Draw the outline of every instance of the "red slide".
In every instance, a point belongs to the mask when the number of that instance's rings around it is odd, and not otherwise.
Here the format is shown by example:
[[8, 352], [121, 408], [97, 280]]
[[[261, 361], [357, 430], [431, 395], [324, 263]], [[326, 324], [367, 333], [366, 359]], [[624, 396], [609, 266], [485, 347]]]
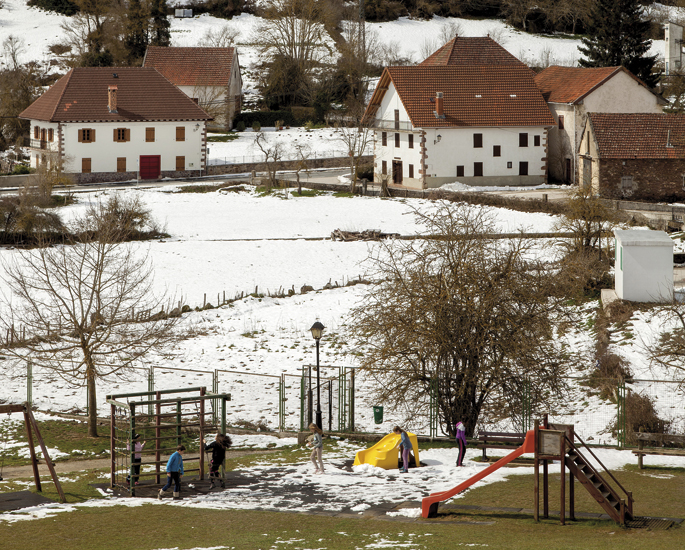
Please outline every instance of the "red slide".
[[525, 440], [522, 446], [499, 460], [472, 477], [450, 490], [434, 493], [429, 496], [422, 499], [422, 518], [431, 518], [437, 516], [438, 506], [441, 501], [445, 501], [468, 488], [475, 483], [486, 477], [503, 466], [509, 463], [523, 454], [535, 452], [534, 430], [527, 431]]

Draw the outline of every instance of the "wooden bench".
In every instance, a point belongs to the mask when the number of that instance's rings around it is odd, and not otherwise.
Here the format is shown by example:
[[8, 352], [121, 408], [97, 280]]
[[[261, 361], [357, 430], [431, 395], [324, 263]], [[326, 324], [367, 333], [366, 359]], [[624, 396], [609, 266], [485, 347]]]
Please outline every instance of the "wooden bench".
[[488, 460], [486, 449], [503, 449], [511, 451], [514, 450], [523, 445], [526, 433], [491, 432], [479, 432], [478, 439], [477, 448], [482, 449], [483, 453], [482, 457], [484, 461]]
[[[653, 433], [637, 432], [634, 434], [638, 442], [638, 449], [632, 451], [638, 458], [638, 465], [640, 469], [644, 469], [643, 462], [643, 456], [648, 455], [675, 456], [685, 456], [685, 448], [669, 448], [664, 445], [680, 444], [681, 445], [685, 443], [685, 435], [677, 435], [658, 433]], [[655, 447], [645, 448], [645, 442], [652, 443], [656, 445]]]

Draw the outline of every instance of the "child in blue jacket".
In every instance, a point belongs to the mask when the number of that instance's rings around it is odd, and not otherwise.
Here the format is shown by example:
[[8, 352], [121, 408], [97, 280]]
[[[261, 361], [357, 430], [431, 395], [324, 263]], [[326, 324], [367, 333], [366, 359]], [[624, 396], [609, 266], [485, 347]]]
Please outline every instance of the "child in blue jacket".
[[183, 445], [179, 445], [175, 453], [172, 454], [167, 463], [166, 467], [167, 477], [168, 479], [166, 484], [159, 492], [158, 499], [161, 500], [166, 491], [171, 485], [173, 480], [174, 484], [173, 499], [180, 499], [180, 490], [181, 478], [184, 472], [183, 463], [183, 454], [186, 449]]

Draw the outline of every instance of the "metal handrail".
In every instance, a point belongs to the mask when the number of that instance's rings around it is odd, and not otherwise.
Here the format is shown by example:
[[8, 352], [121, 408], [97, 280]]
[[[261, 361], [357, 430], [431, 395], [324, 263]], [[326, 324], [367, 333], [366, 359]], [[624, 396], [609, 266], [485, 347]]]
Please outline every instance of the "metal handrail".
[[380, 129], [395, 130], [413, 130], [414, 128], [411, 122], [405, 121], [398, 121], [390, 120], [376, 119], [370, 124], [374, 128]]
[[[577, 435], [574, 430], [574, 435], [580, 442], [583, 447], [587, 449], [590, 453], [604, 470], [621, 489], [625, 493], [628, 498], [629, 504], [629, 510], [632, 515], [632, 506], [633, 500], [632, 493], [628, 492], [614, 476], [604, 465], [598, 457], [594, 453], [586, 444], [578, 434]], [[565, 435], [567, 441], [571, 443], [572, 447], [575, 448], [575, 444]], [[599, 474], [592, 464], [588, 463], [589, 466], [593, 469], [595, 473]], [[615, 494], [618, 500], [621, 500], [618, 494]], [[613, 491], [613, 487], [609, 486], [609, 489]]]

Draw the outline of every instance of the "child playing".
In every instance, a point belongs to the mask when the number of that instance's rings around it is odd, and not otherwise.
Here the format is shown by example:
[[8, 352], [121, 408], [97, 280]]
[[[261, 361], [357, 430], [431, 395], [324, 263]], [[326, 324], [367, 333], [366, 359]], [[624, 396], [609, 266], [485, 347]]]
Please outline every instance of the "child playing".
[[172, 454], [167, 463], [166, 470], [168, 479], [166, 484], [159, 492], [158, 499], [161, 500], [166, 490], [171, 486], [172, 480], [174, 483], [173, 499], [177, 500], [180, 499], [180, 490], [181, 478], [184, 472], [183, 463], [183, 454], [186, 449], [183, 445], [179, 445], [175, 453]]
[[322, 438], [323, 432], [316, 424], [312, 423], [308, 427], [313, 433], [313, 440], [307, 445], [312, 448], [312, 452], [310, 458], [314, 464], [315, 468], [314, 474], [324, 474], [324, 468], [322, 460], [322, 454], [323, 440]]
[[212, 450], [212, 458], [210, 464], [210, 469], [209, 473], [210, 481], [210, 489], [214, 488], [214, 483], [215, 479], [220, 480], [221, 487], [225, 489], [225, 483], [219, 474], [219, 470], [225, 459], [226, 450], [232, 443], [230, 437], [224, 434], [217, 434], [215, 440], [208, 445], [204, 439], [202, 441], [205, 451]]
[[392, 431], [396, 434], [401, 435], [401, 439], [398, 445], [401, 449], [403, 467], [399, 470], [401, 474], [402, 473], [408, 473], [409, 457], [409, 453], [413, 448], [412, 444], [407, 433], [398, 426], [394, 426], [396, 427]]
[[[134, 478], [133, 480], [135, 485], [138, 485], [138, 481], [140, 473], [142, 458], [142, 451], [147, 441], [140, 442], [140, 434], [134, 434], [132, 439], [134, 447], [134, 456], [132, 460], [132, 465], [134, 469]], [[127, 484], [131, 485], [130, 472], [126, 479]], [[127, 450], [130, 450], [130, 447], [127, 443]]]
[[462, 422], [457, 422], [455, 427], [456, 437], [456, 441], [459, 446], [459, 451], [458, 458], [456, 464], [457, 468], [463, 466], [463, 460], [467, 443], [466, 442], [466, 437], [465, 432], [466, 428]]

